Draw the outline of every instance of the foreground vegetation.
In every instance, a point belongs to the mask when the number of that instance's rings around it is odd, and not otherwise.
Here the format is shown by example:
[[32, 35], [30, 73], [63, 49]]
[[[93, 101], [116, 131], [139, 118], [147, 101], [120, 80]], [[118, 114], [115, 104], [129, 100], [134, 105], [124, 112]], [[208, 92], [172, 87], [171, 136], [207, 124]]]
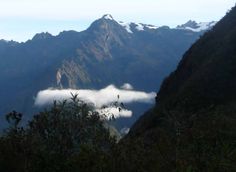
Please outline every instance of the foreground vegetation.
[[156, 126], [146, 131], [145, 135], [141, 134], [144, 131], [138, 131], [141, 126], [137, 123], [128, 135], [117, 144], [117, 138], [112, 134], [104, 116], [102, 116], [95, 111], [88, 105], [78, 100], [75, 95], [71, 101], [55, 102], [51, 108], [40, 113], [34, 116], [27, 126], [21, 127], [22, 114], [13, 111], [6, 116], [9, 126], [0, 138], [0, 171], [3, 172], [107, 172], [120, 172], [173, 171], [183, 172], [212, 171], [232, 171], [236, 170], [236, 138], [235, 134], [236, 130], [235, 119], [234, 115], [236, 111], [235, 105], [225, 106], [218, 108], [211, 107], [194, 115], [186, 122], [184, 113], [180, 113], [157, 108], [152, 109], [144, 116], [149, 118], [153, 115], [159, 115], [157, 120], [153, 118], [152, 122], [148, 121], [148, 125]]
[[22, 118], [21, 114], [14, 111], [5, 117], [10, 125], [9, 127], [0, 138], [0, 172], [54, 172], [59, 171], [63, 172], [70, 171], [107, 171], [104, 169], [108, 169], [108, 162], [111, 154], [110, 152], [116, 142], [116, 138], [110, 135], [108, 127], [106, 127], [104, 119], [88, 105], [80, 101], [74, 96], [71, 101], [67, 102], [56, 103], [48, 110], [46, 110], [33, 117], [26, 127], [21, 127], [20, 124]]

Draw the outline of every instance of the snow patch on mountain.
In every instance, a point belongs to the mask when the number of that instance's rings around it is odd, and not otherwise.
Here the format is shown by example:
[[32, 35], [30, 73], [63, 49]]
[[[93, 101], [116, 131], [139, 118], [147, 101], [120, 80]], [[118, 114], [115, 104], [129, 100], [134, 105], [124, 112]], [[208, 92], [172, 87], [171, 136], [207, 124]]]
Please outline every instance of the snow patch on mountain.
[[132, 34], [133, 33], [136, 31], [154, 30], [160, 28], [158, 27], [153, 25], [147, 24], [138, 23], [130, 22], [117, 21], [111, 16], [113, 15], [107, 14], [103, 16], [102, 19], [115, 21], [116, 22], [124, 28], [127, 32]]
[[135, 22], [136, 28], [135, 26], [136, 30], [140, 31], [144, 31], [144, 25], [139, 23], [136, 24]]
[[126, 32], [133, 33], [136, 31], [139, 31], [152, 30], [158, 29], [159, 27], [152, 25], [145, 24], [139, 23], [130, 22], [126, 23], [121, 21], [117, 22], [128, 31]]
[[132, 33], [133, 33], [130, 26], [131, 23], [127, 23], [120, 21], [118, 23], [125, 28], [127, 32]]
[[107, 14], [102, 17], [105, 19], [110, 20], [114, 20], [112, 16], [113, 15]]
[[145, 25], [146, 28], [150, 29], [154, 29], [154, 30], [159, 28], [159, 27], [152, 25]]
[[190, 20], [188, 22], [182, 25], [177, 26], [176, 29], [189, 30], [195, 32], [199, 32], [208, 30], [212, 28], [217, 22], [214, 21], [210, 22], [202, 22], [198, 23], [194, 21]]

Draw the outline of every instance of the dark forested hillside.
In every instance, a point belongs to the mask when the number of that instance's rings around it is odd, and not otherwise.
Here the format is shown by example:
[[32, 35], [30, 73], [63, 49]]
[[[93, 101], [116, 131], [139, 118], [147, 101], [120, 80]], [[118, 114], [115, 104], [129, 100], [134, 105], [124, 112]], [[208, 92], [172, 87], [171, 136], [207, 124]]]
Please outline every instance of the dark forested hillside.
[[135, 125], [131, 129], [129, 134], [120, 144], [120, 149], [117, 150], [119, 164], [117, 168], [122, 171], [222, 171], [236, 171], [236, 77], [236, 8], [234, 7], [214, 28], [203, 36], [185, 53], [176, 71], [171, 74], [163, 83], [157, 97], [157, 105], [151, 110], [141, 117]]

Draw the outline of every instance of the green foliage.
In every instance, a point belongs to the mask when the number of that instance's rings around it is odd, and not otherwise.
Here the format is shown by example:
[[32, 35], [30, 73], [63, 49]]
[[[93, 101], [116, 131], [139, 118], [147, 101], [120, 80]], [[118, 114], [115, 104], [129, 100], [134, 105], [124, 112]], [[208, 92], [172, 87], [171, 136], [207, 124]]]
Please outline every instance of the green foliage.
[[102, 117], [88, 105], [78, 100], [74, 95], [71, 101], [57, 102], [48, 110], [41, 112], [33, 118], [25, 128], [19, 127], [21, 114], [14, 112], [7, 115], [7, 119], [13, 126], [8, 129], [0, 139], [0, 171], [8, 172], [28, 172], [26, 171], [35, 172], [73, 171], [105, 171], [108, 167], [110, 156], [110, 152], [116, 142], [116, 138], [110, 135], [109, 131], [105, 125], [105, 119]]

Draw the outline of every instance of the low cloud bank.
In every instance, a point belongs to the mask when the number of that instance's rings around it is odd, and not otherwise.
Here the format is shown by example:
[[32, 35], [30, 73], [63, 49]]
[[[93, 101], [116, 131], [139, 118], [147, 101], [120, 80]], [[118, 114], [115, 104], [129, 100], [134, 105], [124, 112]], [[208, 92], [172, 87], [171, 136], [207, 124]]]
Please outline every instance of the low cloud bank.
[[112, 117], [117, 118], [123, 117], [127, 118], [132, 117], [132, 111], [125, 109], [121, 109], [114, 107], [107, 107], [109, 108], [97, 109], [97, 112], [102, 115], [106, 115], [104, 116], [109, 119]]
[[[88, 103], [92, 103], [95, 107], [96, 109], [100, 109], [104, 106], [109, 105], [114, 102], [118, 100], [118, 96], [119, 98], [119, 102], [126, 103], [140, 102], [147, 103], [153, 103], [155, 98], [156, 94], [155, 92], [148, 93], [140, 91], [130, 90], [134, 88], [129, 84], [127, 83], [123, 85], [121, 89], [118, 88], [113, 85], [110, 85], [100, 90], [90, 90], [86, 89], [76, 90], [70, 89], [60, 90], [50, 89], [39, 91], [36, 97], [35, 104], [37, 106], [42, 106], [47, 105], [53, 103], [54, 100], [61, 101], [66, 100], [71, 98], [71, 94], [78, 94], [78, 98]], [[132, 111], [122, 109], [122, 111], [118, 111], [117, 109], [111, 108], [110, 110], [112, 111], [115, 117], [131, 117], [132, 115]]]

